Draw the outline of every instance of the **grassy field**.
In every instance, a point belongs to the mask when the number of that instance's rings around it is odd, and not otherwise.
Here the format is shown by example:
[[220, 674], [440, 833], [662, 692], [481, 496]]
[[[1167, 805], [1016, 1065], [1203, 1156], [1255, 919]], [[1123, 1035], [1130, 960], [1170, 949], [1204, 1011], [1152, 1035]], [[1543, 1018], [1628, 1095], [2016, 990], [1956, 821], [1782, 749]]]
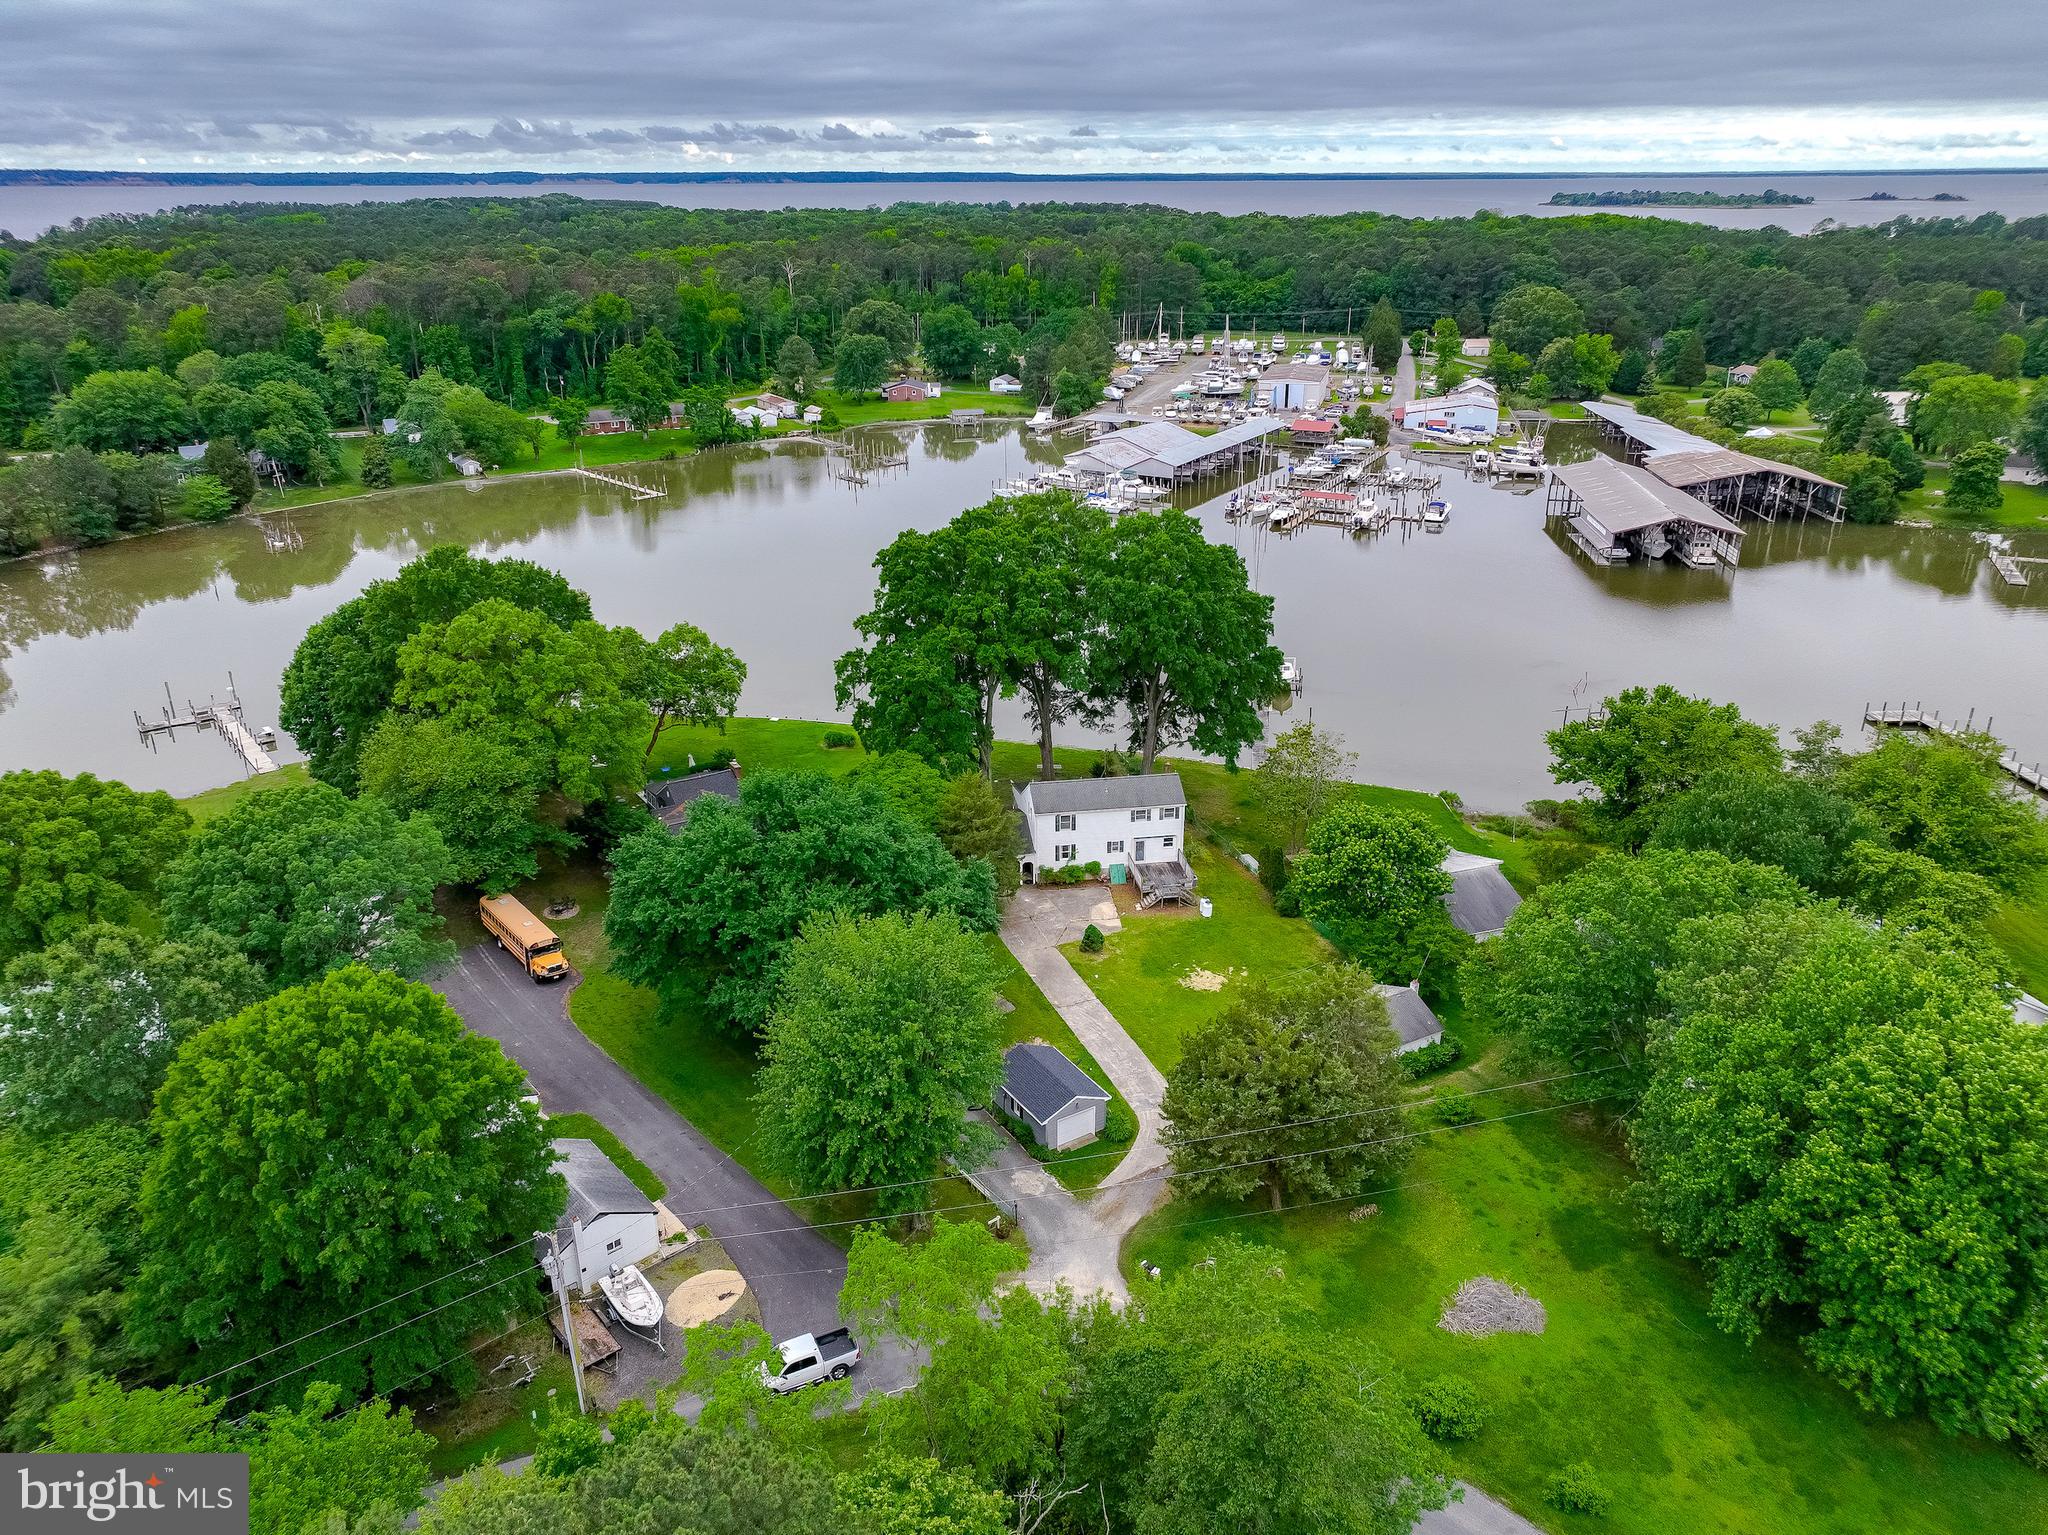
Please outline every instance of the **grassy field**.
[[[1073, 943], [1063, 947], [1068, 959], [1152, 1061], [1164, 1071], [1177, 1064], [1184, 1035], [1220, 1012], [1246, 978], [1274, 978], [1331, 960], [1334, 952], [1306, 922], [1278, 917], [1258, 880], [1207, 843], [1196, 839], [1188, 848], [1201, 893], [1213, 902], [1214, 916], [1205, 920], [1192, 907], [1127, 915], [1122, 932], [1109, 935], [1102, 954], [1090, 956]], [[1191, 978], [1207, 986], [1216, 975], [1224, 978], [1219, 989], [1209, 990], [1188, 984]]]
[[2010, 482], [2003, 484], [2003, 505], [1986, 517], [1962, 516], [1950, 512], [1944, 504], [1949, 472], [1945, 465], [1929, 464], [1924, 486], [1901, 496], [1901, 516], [1909, 519], [1920, 518], [1951, 526], [2032, 529], [2048, 528], [2048, 485], [2021, 485]]
[[[463, 1400], [438, 1403], [425, 1412], [415, 1407], [416, 1425], [435, 1439], [435, 1446], [427, 1455], [436, 1477], [453, 1477], [475, 1466], [530, 1455], [537, 1446], [539, 1426], [547, 1420], [550, 1396], [564, 1413], [575, 1411], [575, 1385], [568, 1357], [557, 1350], [547, 1321], [540, 1317], [509, 1337], [494, 1341], [474, 1355], [483, 1373], [477, 1391]], [[523, 1372], [515, 1365], [495, 1377], [487, 1372], [507, 1354], [523, 1354], [539, 1367], [534, 1381], [514, 1389], [506, 1383]]]
[[2029, 896], [2007, 900], [1986, 924], [1990, 933], [2009, 959], [2022, 986], [2037, 997], [2048, 998], [2048, 879], [2044, 879]]
[[[2048, 1527], [2048, 1481], [2009, 1451], [1944, 1437], [1924, 1422], [1874, 1419], [1821, 1379], [1791, 1345], [1771, 1338], [1749, 1349], [1714, 1327], [1698, 1272], [1637, 1230], [1623, 1201], [1628, 1170], [1607, 1133], [1594, 1121], [1599, 1106], [1432, 1134], [1390, 1188], [1365, 1193], [1380, 1214], [1352, 1222], [1347, 1204], [1274, 1217], [1216, 1206], [1173, 1204], [1140, 1227], [1126, 1245], [1127, 1267], [1144, 1258], [1180, 1270], [1229, 1237], [1273, 1245], [1314, 1295], [1317, 1346], [1387, 1352], [1415, 1380], [1452, 1372], [1469, 1378], [1496, 1410], [1486, 1430], [1453, 1452], [1457, 1471], [1551, 1529], [1600, 1528], [1631, 1535], [1710, 1530], [1725, 1535], [1867, 1535], [1867, 1531], [1968, 1533]], [[1437, 1329], [1439, 1310], [1463, 1282], [1483, 1274], [1523, 1286], [1547, 1308], [1546, 1332], [1471, 1340]], [[1615, 1496], [1605, 1521], [1563, 1516], [1541, 1504], [1544, 1480], [1566, 1462], [1589, 1460]], [[1484, 1098], [1494, 1115], [1535, 1105]]]
[[247, 796], [293, 785], [308, 784], [313, 781], [305, 763], [285, 765], [274, 773], [248, 778], [199, 793], [180, 800], [197, 825], [203, 825], [225, 813]]
[[894, 403], [875, 398], [856, 400], [834, 391], [819, 403], [827, 403], [843, 424], [849, 426], [901, 420], [946, 419], [953, 410], [979, 408], [991, 416], [1029, 416], [1037, 407], [1019, 395], [998, 395], [984, 389], [956, 388], [949, 384], [938, 399]]

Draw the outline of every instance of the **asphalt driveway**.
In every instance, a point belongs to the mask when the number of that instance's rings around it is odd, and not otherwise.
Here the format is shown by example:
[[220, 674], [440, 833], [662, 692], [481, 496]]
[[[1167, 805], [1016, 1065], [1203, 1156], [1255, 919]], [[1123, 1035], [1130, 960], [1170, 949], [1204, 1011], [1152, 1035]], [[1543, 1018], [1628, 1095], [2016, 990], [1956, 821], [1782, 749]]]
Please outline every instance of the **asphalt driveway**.
[[[837, 1302], [846, 1274], [846, 1255], [580, 1032], [566, 1014], [570, 982], [545, 986], [533, 984], [513, 959], [487, 943], [461, 951], [454, 965], [429, 980], [473, 1030], [495, 1040], [525, 1071], [548, 1114], [588, 1113], [610, 1128], [664, 1183], [667, 1207], [687, 1224], [709, 1230], [730, 1256], [757, 1297], [765, 1326], [776, 1338], [837, 1327]], [[860, 1392], [893, 1391], [911, 1382], [916, 1367], [906, 1351], [886, 1346], [873, 1351], [853, 1380]]]

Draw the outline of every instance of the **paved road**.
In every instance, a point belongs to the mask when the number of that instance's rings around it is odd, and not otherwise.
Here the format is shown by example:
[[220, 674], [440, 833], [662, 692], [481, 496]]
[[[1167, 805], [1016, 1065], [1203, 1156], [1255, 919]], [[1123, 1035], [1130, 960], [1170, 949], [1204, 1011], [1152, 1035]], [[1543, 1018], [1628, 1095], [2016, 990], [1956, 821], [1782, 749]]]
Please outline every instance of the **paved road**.
[[1412, 1535], [1544, 1535], [1541, 1528], [1468, 1483], [1459, 1482], [1464, 1497], [1444, 1510], [1425, 1512], [1413, 1527]]
[[[769, 1192], [763, 1185], [582, 1034], [566, 1015], [569, 985], [537, 986], [508, 957], [488, 943], [462, 951], [454, 966], [431, 980], [473, 1030], [496, 1040], [523, 1069], [547, 1113], [588, 1113], [606, 1125], [664, 1182], [667, 1207], [681, 1220], [709, 1231], [722, 1244], [756, 1295], [766, 1328], [777, 1337], [837, 1326], [837, 1301], [846, 1273], [846, 1255]], [[876, 1350], [854, 1379], [861, 1392], [896, 1390], [914, 1378], [914, 1365], [907, 1352], [886, 1347]]]

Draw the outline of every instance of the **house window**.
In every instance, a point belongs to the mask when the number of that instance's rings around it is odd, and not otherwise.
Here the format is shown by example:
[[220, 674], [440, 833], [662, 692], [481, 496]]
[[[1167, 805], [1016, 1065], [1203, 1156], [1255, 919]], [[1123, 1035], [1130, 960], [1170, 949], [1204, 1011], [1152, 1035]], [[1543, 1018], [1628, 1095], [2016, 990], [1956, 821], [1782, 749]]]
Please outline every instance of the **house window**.
[[607, 1245], [606, 1252], [608, 1256], [619, 1251], [623, 1245], [623, 1238], [611, 1240]]
[[1105, 853], [1121, 855], [1125, 850], [1125, 842], [1121, 840], [1108, 841], [1105, 845]]
[[1150, 821], [1152, 817], [1152, 809], [1132, 809], [1130, 816], [1132, 822]]
[[1072, 831], [1076, 829], [1076, 816], [1072, 814], [1056, 814], [1054, 831]]
[[1164, 848], [1171, 848], [1174, 844], [1174, 837], [1168, 835], [1159, 837], [1160, 845]]
[[1169, 820], [1177, 820], [1180, 816], [1180, 809], [1176, 806], [1170, 806], [1159, 809], [1159, 817], [1162, 821]]
[[1074, 861], [1077, 855], [1077, 846], [1070, 844], [1055, 845], [1055, 860], [1064, 863]]

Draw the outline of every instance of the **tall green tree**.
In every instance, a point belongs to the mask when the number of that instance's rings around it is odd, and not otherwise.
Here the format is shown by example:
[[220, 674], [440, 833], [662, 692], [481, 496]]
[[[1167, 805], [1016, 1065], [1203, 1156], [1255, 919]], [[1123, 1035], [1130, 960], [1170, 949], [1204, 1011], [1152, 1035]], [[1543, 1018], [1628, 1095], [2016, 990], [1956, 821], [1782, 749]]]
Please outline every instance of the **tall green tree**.
[[1269, 985], [1254, 985], [1234, 997], [1224, 1011], [1184, 1037], [1182, 1055], [1169, 1077], [1163, 1109], [1175, 1183], [1184, 1193], [1245, 1199], [1262, 1192], [1276, 1212], [1293, 1199], [1312, 1202], [1350, 1194], [1398, 1169], [1407, 1155], [1398, 1114], [1407, 1096], [1407, 1077], [1395, 1062], [1396, 1042], [1385, 1003], [1366, 974], [1350, 966], [1322, 966]]
[[1843, 347], [1831, 352], [1814, 379], [1808, 399], [1809, 410], [1815, 419], [1825, 422], [1848, 400], [1863, 393], [1867, 385], [1867, 371], [1862, 355], [1852, 347]]
[[1112, 526], [1097, 612], [1102, 629], [1091, 652], [1092, 692], [1098, 710], [1122, 706], [1129, 722], [1129, 739], [1149, 773], [1160, 750], [1182, 743], [1234, 765], [1242, 750], [1264, 733], [1258, 707], [1282, 693], [1281, 653], [1271, 642], [1273, 600], [1253, 590], [1242, 558], [1234, 549], [1208, 541], [1196, 520], [1179, 510], [1119, 518]]
[[654, 723], [642, 758], [651, 755], [663, 730], [677, 724], [724, 727], [736, 710], [747, 673], [746, 663], [731, 650], [713, 643], [702, 628], [679, 622], [649, 642], [630, 630], [617, 631], [618, 642], [627, 649], [627, 687], [653, 711]]
[[71, 777], [46, 770], [0, 774], [0, 959], [43, 947], [98, 921], [127, 921], [137, 903], [153, 897], [161, 873], [183, 847], [191, 827], [190, 816], [165, 793], [138, 793], [121, 784], [85, 774]]
[[161, 451], [190, 439], [195, 422], [183, 389], [172, 376], [154, 368], [94, 373], [81, 381], [59, 402], [51, 414], [51, 435], [60, 443], [96, 450]]
[[143, 1121], [175, 1051], [191, 1035], [240, 1011], [264, 994], [263, 978], [228, 938], [197, 931], [181, 941], [154, 941], [132, 928], [98, 923], [8, 965], [0, 990], [0, 1117], [30, 1134], [62, 1133], [102, 1120]]
[[657, 359], [650, 356], [639, 346], [629, 344], [617, 348], [612, 354], [606, 368], [606, 398], [624, 415], [634, 428], [644, 434], [662, 422], [669, 414], [669, 403], [676, 389], [676, 380], [662, 372]]
[[1020, 879], [1016, 806], [1004, 790], [972, 772], [960, 775], [945, 785], [933, 808], [929, 824], [949, 851], [964, 863], [982, 860], [993, 869], [999, 890], [1006, 894], [1015, 890]]
[[1790, 876], [1777, 869], [1728, 859], [1717, 853], [1653, 848], [1638, 857], [1600, 857], [1562, 881], [1545, 885], [1516, 911], [1502, 936], [1480, 947], [1460, 979], [1469, 1015], [1553, 1058], [1576, 1061], [1610, 1053], [1633, 1071], [1640, 1071], [1648, 1041], [1660, 1032], [1666, 1008], [1658, 990], [1659, 973], [1680, 954], [1682, 925], [1690, 918], [1734, 914], [1761, 925], [1779, 921], [1808, 898]]
[[1725, 768], [1707, 773], [1691, 788], [1670, 799], [1658, 821], [1650, 846], [1718, 852], [1726, 857], [1780, 868], [1808, 889], [1827, 896], [1847, 894], [1847, 861], [1854, 844], [1880, 834], [1874, 824], [1849, 799], [1799, 777]]
[[816, 386], [821, 372], [821, 363], [811, 343], [800, 335], [792, 334], [783, 341], [776, 354], [774, 376], [777, 384], [793, 398], [801, 400], [807, 398]]
[[1936, 379], [1908, 410], [1913, 435], [1932, 456], [1954, 457], [1975, 445], [2003, 437], [2011, 430], [2019, 411], [2021, 392], [2018, 383], [1973, 372]]
[[1657, 375], [1660, 381], [1680, 389], [1694, 388], [1705, 382], [1706, 358], [1704, 341], [1697, 329], [1687, 328], [1667, 333], [1658, 356]]
[[2004, 500], [2002, 477], [2007, 454], [1997, 442], [1985, 441], [1959, 451], [1953, 459], [1944, 504], [1948, 510], [1966, 516], [1986, 516], [2000, 508]]
[[496, 721], [461, 726], [446, 719], [393, 712], [374, 729], [362, 751], [359, 766], [363, 797], [384, 805], [401, 818], [421, 817], [435, 828], [448, 855], [446, 879], [499, 893], [538, 874], [542, 852], [571, 852], [577, 842], [543, 807], [550, 788], [547, 765], [540, 754]]
[[830, 912], [812, 917], [790, 949], [762, 1040], [757, 1094], [763, 1149], [771, 1164], [802, 1188], [822, 1191], [882, 1186], [878, 1201], [884, 1211], [922, 1208], [930, 1202], [930, 1180], [949, 1159], [972, 1165], [988, 1158], [991, 1136], [964, 1113], [991, 1101], [1001, 1072], [994, 1000], [997, 975], [982, 940], [949, 916], [889, 912], [861, 919]]
[[963, 305], [954, 304], [943, 306], [924, 315], [920, 327], [920, 349], [926, 363], [942, 378], [971, 379], [982, 366], [985, 355], [981, 327], [971, 312]]
[[433, 1440], [414, 1425], [410, 1411], [378, 1399], [340, 1412], [341, 1396], [331, 1385], [316, 1385], [296, 1407], [259, 1411], [222, 1422], [227, 1403], [186, 1387], [124, 1389], [108, 1379], [87, 1382], [53, 1413], [49, 1449], [61, 1453], [235, 1453], [249, 1456], [250, 1487], [249, 1528], [253, 1535], [300, 1535], [315, 1529], [381, 1530], [393, 1527], [423, 1501]]
[[680, 833], [648, 831], [622, 840], [613, 853], [613, 887], [604, 925], [620, 975], [658, 990], [671, 1008], [700, 1000], [721, 1025], [747, 1033], [762, 1028], [772, 1011], [792, 944], [808, 919], [827, 910], [874, 916], [888, 911], [950, 913], [978, 932], [995, 928], [994, 877], [984, 863], [958, 864], [931, 832], [909, 820], [874, 787], [806, 774], [748, 774], [738, 802], [708, 796], [698, 801]]
[[1559, 784], [1585, 784], [1599, 792], [1591, 807], [1597, 826], [1625, 846], [1638, 846], [1647, 839], [1665, 802], [1708, 772], [1721, 769], [1777, 771], [1783, 756], [1774, 729], [1747, 721], [1735, 705], [1691, 697], [1664, 683], [1652, 689], [1633, 687], [1604, 700], [1598, 713], [1587, 719], [1569, 722], [1545, 735], [1551, 754], [1550, 774]]
[[1805, 392], [1798, 374], [1790, 362], [1776, 357], [1768, 357], [1760, 364], [1749, 388], [1768, 419], [1779, 411], [1793, 409], [1804, 400]]
[[1399, 312], [1384, 298], [1374, 305], [1367, 318], [1363, 342], [1370, 356], [1372, 367], [1379, 373], [1391, 375], [1399, 364], [1404, 342]]
[[1265, 750], [1251, 777], [1253, 802], [1259, 812], [1279, 829], [1285, 852], [1298, 851], [1310, 825], [1323, 813], [1357, 762], [1356, 754], [1345, 751], [1343, 736], [1308, 720], [1277, 734]]
[[[354, 965], [278, 995], [191, 1039], [174, 1062], [153, 1116], [160, 1149], [141, 1190], [146, 1255], [136, 1284], [138, 1341], [163, 1352], [193, 1377], [213, 1375], [258, 1403], [297, 1400], [311, 1380], [331, 1380], [348, 1392], [391, 1391], [421, 1376], [458, 1379], [471, 1369], [462, 1344], [507, 1309], [506, 1285], [531, 1270], [526, 1238], [556, 1221], [566, 1198], [538, 1112], [525, 1099], [525, 1078], [493, 1042], [468, 1031], [442, 997], [414, 982]], [[405, 1326], [337, 1334], [325, 1325], [403, 1297]]]
[[1997, 761], [2002, 749], [1990, 737], [1957, 738], [1900, 731], [1888, 734], [1870, 750], [1843, 759], [1831, 786], [1876, 823], [1894, 848], [1926, 856], [1944, 868], [1981, 877], [2010, 895], [2026, 891], [2048, 863], [2048, 822], [2031, 802], [2012, 796]]
[[1651, 1084], [1630, 1124], [1646, 1209], [1665, 1238], [1709, 1268], [1714, 1319], [1747, 1339], [1778, 1317], [1796, 1329], [1815, 1364], [1870, 1408], [1893, 1415], [1924, 1410], [1948, 1431], [2001, 1439], [2040, 1425], [2039, 1365], [2048, 1335], [2048, 1058], [2010, 1012], [1992, 979], [1970, 959], [1824, 907], [1759, 924], [1735, 915], [1685, 924], [1664, 984], [1674, 1026], [1651, 1046]]
[[448, 946], [432, 937], [442, 922], [433, 907], [433, 890], [449, 876], [449, 858], [440, 835], [424, 817], [400, 818], [379, 801], [349, 799], [327, 785], [292, 785], [244, 799], [201, 831], [161, 880], [165, 927], [175, 937], [208, 930], [229, 940], [276, 985], [295, 985], [354, 962], [403, 973], [419, 973], [448, 955]]
[[843, 337], [834, 354], [833, 384], [841, 394], [857, 399], [877, 390], [887, 378], [890, 358], [889, 346], [881, 337], [859, 333], [849, 333]]
[[1337, 803], [1310, 825], [1303, 854], [1292, 862], [1288, 888], [1299, 901], [1302, 914], [1332, 932], [1341, 946], [1375, 975], [1393, 982], [1418, 979], [1434, 965], [1438, 972], [1461, 956], [1469, 941], [1451, 924], [1445, 903], [1453, 882], [1440, 865], [1449, 847], [1419, 816], [1353, 800]]
[[1559, 288], [1541, 284], [1521, 284], [1509, 290], [1495, 305], [1491, 320], [1492, 346], [1535, 358], [1553, 340], [1578, 334], [1585, 329], [1584, 314], [1577, 302]]
[[559, 575], [525, 561], [481, 559], [454, 545], [443, 545], [417, 557], [393, 577], [379, 580], [309, 629], [283, 673], [280, 721], [307, 755], [314, 777], [352, 794], [359, 786], [356, 762], [366, 740], [390, 706], [397, 683], [399, 651], [418, 629], [446, 622], [486, 598], [500, 598], [563, 629], [591, 618], [589, 599]]

